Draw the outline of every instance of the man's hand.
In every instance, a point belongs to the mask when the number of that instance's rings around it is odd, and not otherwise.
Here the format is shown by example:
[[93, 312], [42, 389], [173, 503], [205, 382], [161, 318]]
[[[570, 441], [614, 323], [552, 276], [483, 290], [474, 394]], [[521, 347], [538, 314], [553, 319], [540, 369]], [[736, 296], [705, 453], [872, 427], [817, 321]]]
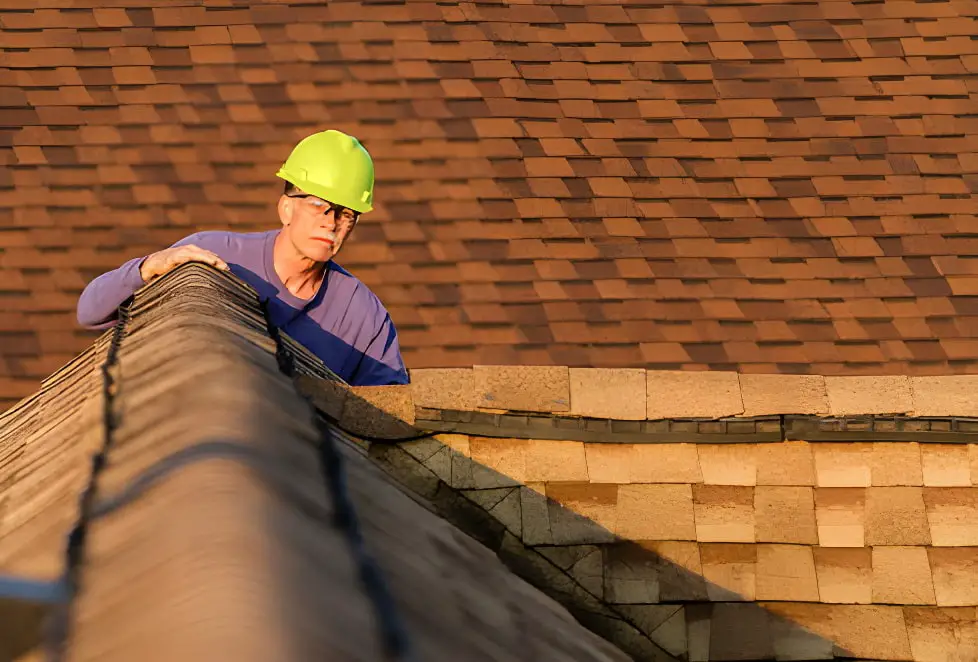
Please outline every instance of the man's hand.
[[190, 244], [165, 249], [150, 255], [143, 261], [140, 267], [140, 274], [144, 282], [148, 282], [153, 279], [163, 275], [175, 268], [188, 262], [203, 262], [225, 271], [229, 270], [228, 266], [218, 255], [194, 245]]

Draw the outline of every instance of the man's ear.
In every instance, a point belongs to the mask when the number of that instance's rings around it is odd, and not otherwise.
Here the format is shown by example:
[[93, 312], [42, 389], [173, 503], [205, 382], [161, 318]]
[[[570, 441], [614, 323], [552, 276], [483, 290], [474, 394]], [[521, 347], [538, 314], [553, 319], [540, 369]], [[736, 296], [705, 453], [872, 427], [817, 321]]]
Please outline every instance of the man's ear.
[[294, 201], [284, 194], [280, 196], [277, 206], [278, 215], [283, 226], [286, 226], [290, 224], [294, 210]]

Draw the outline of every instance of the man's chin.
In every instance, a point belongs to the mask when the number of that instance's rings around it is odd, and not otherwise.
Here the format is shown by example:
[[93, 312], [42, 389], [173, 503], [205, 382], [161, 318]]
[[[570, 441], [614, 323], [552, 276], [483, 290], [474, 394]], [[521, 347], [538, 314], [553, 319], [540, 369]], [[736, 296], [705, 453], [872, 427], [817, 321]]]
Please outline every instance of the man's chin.
[[325, 262], [333, 258], [338, 251], [338, 246], [330, 243], [317, 240], [312, 240], [310, 249], [306, 255], [308, 258], [318, 262]]

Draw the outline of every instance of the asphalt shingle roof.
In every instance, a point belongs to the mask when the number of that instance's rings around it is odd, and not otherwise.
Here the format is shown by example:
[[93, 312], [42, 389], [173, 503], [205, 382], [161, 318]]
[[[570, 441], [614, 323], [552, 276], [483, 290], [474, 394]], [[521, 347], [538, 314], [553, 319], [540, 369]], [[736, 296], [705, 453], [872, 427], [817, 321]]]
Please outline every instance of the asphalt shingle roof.
[[73, 305], [82, 286], [95, 275], [201, 228], [257, 229], [274, 226], [275, 170], [299, 137], [331, 126], [359, 135], [377, 159], [379, 211], [366, 217], [339, 260], [381, 295], [399, 328], [408, 367], [464, 366], [480, 363], [741, 370], [746, 372], [885, 373], [978, 373], [978, 131], [975, 3], [963, 1], [600, 4], [385, 2], [226, 5], [189, 3], [151, 8], [138, 1], [19, 1], [0, 17], [0, 399], [18, 398], [92, 340], [73, 328]]

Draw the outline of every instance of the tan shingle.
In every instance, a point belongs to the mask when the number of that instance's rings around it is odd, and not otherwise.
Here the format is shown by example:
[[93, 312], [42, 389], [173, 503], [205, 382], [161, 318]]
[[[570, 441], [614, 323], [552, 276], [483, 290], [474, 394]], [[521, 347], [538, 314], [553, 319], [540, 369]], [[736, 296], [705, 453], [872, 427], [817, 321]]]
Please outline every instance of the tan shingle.
[[884, 545], [927, 545], [931, 543], [933, 523], [928, 528], [928, 514], [924, 506], [924, 493], [921, 488], [911, 487], [873, 487], [866, 490], [865, 544], [869, 546]]
[[812, 548], [807, 546], [764, 544], [757, 544], [757, 600], [798, 601], [819, 601], [819, 593]]
[[811, 414], [826, 413], [830, 410], [825, 389], [824, 377], [811, 375], [785, 376], [778, 377], [773, 375], [745, 374], [740, 377], [741, 388], [744, 402], [744, 416], [754, 416], [778, 413]]
[[968, 446], [959, 444], [925, 444], [920, 449], [921, 455], [923, 478], [923, 485], [930, 487], [945, 487], [970, 486], [971, 482], [969, 452]]
[[615, 539], [614, 532], [617, 528], [617, 514], [618, 486], [613, 484], [571, 483], [552, 483], [547, 486], [547, 496], [549, 500], [549, 517], [554, 543], [560, 545], [611, 542]]
[[589, 481], [597, 483], [628, 483], [633, 468], [634, 444], [585, 443], [584, 447]]
[[815, 508], [812, 487], [771, 487], [759, 486], [755, 488], [754, 500], [756, 527], [756, 538], [758, 542], [818, 544], [819, 538], [816, 526]]
[[787, 603], [765, 603], [764, 607], [774, 615], [796, 623], [804, 623], [810, 631], [833, 642], [837, 651], [845, 651], [844, 655], [865, 659], [880, 659], [903, 660], [911, 659], [911, 652], [902, 608], [891, 606], [795, 604]]
[[978, 384], [978, 375], [955, 375], [953, 376], [937, 376], [913, 377], [911, 382], [914, 393], [914, 415], [921, 416], [974, 415], [975, 411], [973, 395]]
[[931, 608], [909, 607], [904, 610], [913, 657], [922, 662], [941, 662], [958, 658], [978, 657], [978, 637], [974, 635], [975, 623], [975, 611], [973, 607], [936, 609]]
[[934, 586], [927, 554], [928, 550], [923, 547], [877, 546], [872, 548], [872, 568], [873, 572], [872, 591], [873, 602], [891, 604], [935, 604]]
[[701, 542], [752, 542], [756, 541], [755, 526], [755, 516], [753, 500], [753, 488], [738, 486], [717, 486], [696, 484], [692, 486], [692, 492], [695, 514], [696, 539]]
[[722, 602], [733, 601], [750, 601], [755, 600], [757, 551], [756, 545], [749, 544], [700, 543], [700, 552], [703, 576], [706, 580], [709, 600]]
[[701, 483], [703, 479], [700, 469], [697, 444], [636, 444], [630, 456], [629, 481], [636, 483]]
[[849, 547], [862, 548], [866, 543], [866, 494], [864, 488], [816, 488], [815, 493], [815, 503], [819, 542], [822, 547]]
[[617, 369], [571, 368], [569, 372], [570, 386], [570, 413], [576, 415], [600, 418], [611, 418], [627, 420], [644, 420], [646, 416], [646, 372], [640, 369]]
[[755, 452], [757, 461], [757, 485], [811, 486], [815, 484], [815, 475], [813, 454], [811, 446], [808, 442], [789, 442], [758, 445]]
[[480, 475], [478, 482], [480, 487], [497, 487], [520, 484], [527, 480], [527, 440], [515, 439], [473, 437], [469, 438], [469, 450], [471, 458], [476, 465], [473, 469], [473, 476]]
[[649, 370], [647, 380], [647, 418], [652, 419], [679, 417], [706, 417], [711, 418], [735, 415], [743, 412], [744, 408], [737, 374], [730, 372], [708, 374], [689, 372]]
[[978, 486], [978, 444], [968, 444], [969, 456], [969, 461], [971, 469], [971, 479], [972, 485]]
[[569, 410], [570, 394], [567, 368], [540, 366], [524, 366], [492, 365], [490, 366], [475, 366], [474, 375], [476, 394], [476, 402], [478, 406], [493, 409], [505, 409], [544, 412], [565, 412]]
[[871, 456], [871, 444], [863, 443], [820, 443], [813, 446], [817, 483], [818, 487], [868, 487], [872, 483], [870, 466]]
[[978, 493], [972, 488], [924, 488], [923, 493], [923, 501], [926, 505], [926, 516], [930, 529], [930, 536], [935, 546], [978, 546]]
[[645, 541], [638, 544], [658, 559], [659, 567], [659, 594], [662, 601], [681, 601], [690, 602], [707, 600], [708, 585], [704, 579], [699, 547], [697, 543], [689, 541]]
[[861, 414], [883, 414], [906, 413], [913, 409], [913, 402], [909, 379], [904, 376], [875, 376], [871, 377], [847, 376], [845, 377], [827, 377], [825, 381], [830, 407], [830, 413], [834, 415]]
[[467, 410], [476, 409], [476, 397], [473, 370], [457, 368], [455, 369], [438, 369], [412, 370], [410, 374], [415, 405], [421, 407]]
[[525, 480], [536, 482], [575, 482], [588, 480], [587, 464], [583, 442], [536, 439], [530, 439], [525, 442]]
[[694, 524], [692, 488], [688, 485], [623, 485], [619, 487], [618, 504], [618, 527], [616, 533], [623, 538], [634, 540], [696, 540], [696, 529]]
[[871, 464], [871, 481], [873, 486], [918, 486], [923, 485], [920, 444], [916, 442], [877, 442], [872, 445]]
[[341, 420], [346, 428], [368, 436], [384, 436], [389, 437], [410, 436], [415, 419], [415, 408], [410, 386], [366, 386], [364, 387], [352, 387], [344, 402], [343, 414]]
[[698, 453], [700, 470], [702, 471], [703, 482], [710, 485], [735, 485], [749, 486], [757, 484], [757, 466], [756, 455], [759, 451], [753, 445], [729, 444], [698, 444], [696, 448]]
[[974, 606], [978, 601], [978, 559], [973, 548], [945, 548], [933, 547], [928, 550], [937, 602], [940, 606]]
[[863, 547], [845, 548], [815, 547], [813, 551], [819, 588], [820, 601], [828, 603], [849, 603], [868, 604], [872, 602], [872, 580], [873, 576], [872, 549]]

